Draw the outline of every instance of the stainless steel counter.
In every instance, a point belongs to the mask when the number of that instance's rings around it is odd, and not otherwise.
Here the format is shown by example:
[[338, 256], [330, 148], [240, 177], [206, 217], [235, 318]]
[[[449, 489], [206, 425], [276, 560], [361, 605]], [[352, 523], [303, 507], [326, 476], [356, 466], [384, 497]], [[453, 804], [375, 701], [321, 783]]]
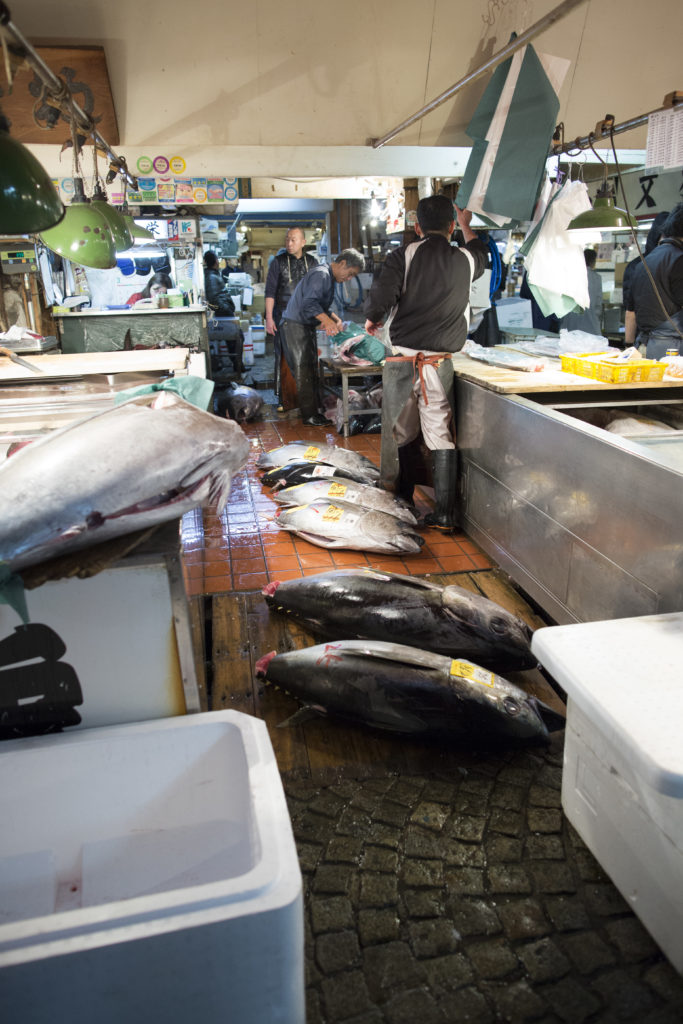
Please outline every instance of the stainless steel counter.
[[567, 395], [565, 390], [528, 396], [498, 393], [457, 374], [458, 446], [462, 452], [461, 496], [465, 529], [556, 622], [590, 621], [683, 610], [683, 434], [627, 439], [607, 432], [599, 423], [601, 411], [615, 407], [645, 410], [665, 409], [683, 424], [683, 388], [661, 390], [645, 387], [627, 392], [620, 386], [596, 393]]

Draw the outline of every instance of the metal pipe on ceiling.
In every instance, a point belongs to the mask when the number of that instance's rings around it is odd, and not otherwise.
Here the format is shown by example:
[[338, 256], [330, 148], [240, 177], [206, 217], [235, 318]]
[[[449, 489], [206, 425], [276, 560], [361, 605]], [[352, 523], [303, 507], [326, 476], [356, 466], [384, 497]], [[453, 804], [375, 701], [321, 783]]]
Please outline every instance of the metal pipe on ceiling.
[[451, 98], [465, 86], [475, 81], [497, 66], [547, 28], [571, 12], [587, 0], [562, 0], [564, 1], [484, 63], [461, 79], [454, 85], [382, 137], [369, 140], [372, 147], [376, 149], [380, 147], [417, 121], [421, 119]]
[[0, 0], [0, 35], [7, 36], [16, 47], [21, 57], [25, 58], [44, 84], [48, 93], [64, 114], [80, 133], [91, 137], [93, 141], [106, 155], [112, 168], [133, 188], [137, 189], [137, 178], [128, 171], [125, 158], [118, 156], [99, 132], [93, 120], [74, 100], [67, 84], [54, 73], [38, 54], [12, 21], [10, 12], [4, 0]]
[[672, 92], [665, 97], [663, 105], [650, 112], [632, 118], [614, 125], [612, 115], [606, 115], [605, 119], [597, 123], [594, 130], [586, 136], [577, 138], [570, 142], [564, 142], [552, 145], [550, 155], [558, 155], [575, 150], [585, 150], [600, 140], [608, 139], [613, 135], [619, 134], [633, 129], [647, 123], [650, 116], [674, 108], [683, 102], [683, 92]]

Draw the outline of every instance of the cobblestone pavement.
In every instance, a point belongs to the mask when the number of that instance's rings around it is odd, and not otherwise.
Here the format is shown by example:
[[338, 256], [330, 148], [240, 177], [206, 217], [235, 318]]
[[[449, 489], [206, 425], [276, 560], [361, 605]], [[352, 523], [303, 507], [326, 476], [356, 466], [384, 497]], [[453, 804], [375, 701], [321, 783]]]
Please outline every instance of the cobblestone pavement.
[[675, 972], [561, 812], [562, 733], [549, 748], [463, 755], [455, 778], [436, 773], [429, 777], [398, 776], [342, 781], [322, 788], [307, 782], [287, 782], [285, 786], [304, 879], [306, 936], [307, 1024], [421, 1024], [528, 1022], [554, 1024], [625, 1021], [671, 1024], [683, 1022], [683, 978]]

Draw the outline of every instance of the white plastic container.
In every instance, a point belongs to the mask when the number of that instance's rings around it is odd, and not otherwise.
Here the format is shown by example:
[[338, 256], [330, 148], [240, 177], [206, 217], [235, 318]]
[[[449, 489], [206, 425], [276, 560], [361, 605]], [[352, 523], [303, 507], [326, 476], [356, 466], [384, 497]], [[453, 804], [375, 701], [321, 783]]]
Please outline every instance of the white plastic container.
[[238, 712], [216, 712], [0, 743], [0, 998], [3, 1024], [41, 1024], [60, 1020], [81, 1024], [147, 1020], [185, 1024], [189, 1021], [304, 1024], [303, 931], [301, 875], [278, 770], [264, 722]]
[[265, 326], [259, 326], [251, 325], [251, 332], [254, 356], [265, 356], [266, 337]]
[[678, 971], [683, 972], [683, 743], [680, 736], [683, 717], [683, 614], [675, 613], [539, 629], [533, 636], [532, 651], [568, 694], [562, 797], [565, 813], [606, 872]]
[[251, 327], [243, 328], [243, 333], [244, 337], [242, 358], [243, 364], [247, 367], [253, 366], [254, 362], [254, 346]]

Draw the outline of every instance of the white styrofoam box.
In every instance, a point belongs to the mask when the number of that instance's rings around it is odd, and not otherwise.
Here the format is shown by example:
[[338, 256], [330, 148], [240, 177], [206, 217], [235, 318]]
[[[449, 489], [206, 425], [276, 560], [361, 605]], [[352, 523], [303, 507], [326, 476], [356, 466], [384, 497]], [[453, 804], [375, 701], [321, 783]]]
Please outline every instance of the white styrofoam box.
[[565, 813], [619, 890], [674, 965], [683, 973], [683, 744], [680, 738], [680, 724], [683, 719], [683, 688], [680, 677], [683, 660], [683, 612], [543, 628], [534, 633], [532, 651], [568, 694], [562, 798]]
[[106, 1024], [145, 1019], [184, 1024], [188, 1021], [304, 1024], [302, 882], [282, 785], [265, 723], [243, 713], [225, 711], [9, 741], [0, 745], [0, 990], [3, 1024], [44, 1024], [58, 1020], [89, 1024], [95, 1019]]

